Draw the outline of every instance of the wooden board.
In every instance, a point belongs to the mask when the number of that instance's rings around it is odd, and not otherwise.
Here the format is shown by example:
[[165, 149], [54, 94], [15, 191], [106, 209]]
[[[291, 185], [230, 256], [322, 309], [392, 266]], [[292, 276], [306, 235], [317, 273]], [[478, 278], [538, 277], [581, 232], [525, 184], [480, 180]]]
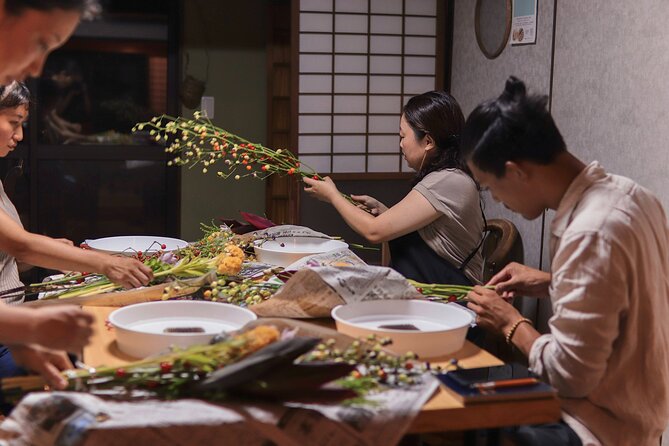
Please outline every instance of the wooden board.
[[[36, 307], [52, 305], [59, 305], [70, 304], [84, 306], [115, 307], [120, 307], [131, 304], [161, 300], [163, 291], [167, 284], [159, 284], [153, 286], [121, 291], [86, 296], [82, 296], [60, 299], [55, 298], [51, 299], [44, 299], [23, 303], [24, 306]], [[182, 295], [186, 295], [191, 292], [187, 289], [183, 289]]]

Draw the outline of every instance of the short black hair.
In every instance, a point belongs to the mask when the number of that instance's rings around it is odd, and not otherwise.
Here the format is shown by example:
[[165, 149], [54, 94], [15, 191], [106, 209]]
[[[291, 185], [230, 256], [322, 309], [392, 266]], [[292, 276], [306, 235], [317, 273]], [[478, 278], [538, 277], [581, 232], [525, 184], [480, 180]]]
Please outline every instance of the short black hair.
[[444, 91], [430, 91], [411, 98], [403, 108], [402, 113], [406, 121], [415, 133], [417, 139], [422, 140], [428, 133], [435, 142], [435, 149], [436, 153], [414, 178], [414, 185], [429, 173], [448, 168], [456, 168], [468, 171], [466, 165], [460, 156], [459, 147], [460, 137], [464, 124], [464, 116], [458, 103], [453, 96]]
[[5, 0], [5, 11], [9, 14], [15, 16], [22, 14], [25, 10], [52, 11], [58, 9], [69, 11], [76, 11], [80, 13], [82, 19], [87, 20], [93, 19], [99, 15], [101, 11], [101, 7], [98, 0]]
[[17, 81], [15, 81], [5, 86], [0, 86], [0, 110], [11, 108], [15, 108], [23, 105], [28, 106], [30, 103], [30, 92], [25, 83]]
[[461, 149], [464, 158], [485, 172], [490, 172], [499, 178], [505, 174], [505, 162], [526, 160], [544, 165], [551, 163], [562, 152], [566, 150], [564, 140], [547, 108], [548, 97], [540, 95], [528, 95], [524, 82], [511, 75], [506, 82], [504, 92], [496, 99], [486, 101], [477, 106], [467, 119], [462, 136]]

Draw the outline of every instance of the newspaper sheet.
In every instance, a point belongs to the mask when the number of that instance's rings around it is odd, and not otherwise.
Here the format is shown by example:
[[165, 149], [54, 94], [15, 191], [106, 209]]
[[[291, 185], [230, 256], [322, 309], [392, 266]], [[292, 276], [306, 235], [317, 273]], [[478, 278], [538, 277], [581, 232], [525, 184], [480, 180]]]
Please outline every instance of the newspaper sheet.
[[437, 379], [426, 373], [421, 384], [406, 388], [389, 390], [369, 397], [370, 403], [360, 406], [284, 404], [265, 404], [238, 402], [218, 405], [197, 400], [121, 402], [104, 400], [92, 395], [69, 392], [33, 393], [24, 398], [8, 418], [0, 424], [0, 445], [27, 446], [59, 445], [63, 446], [170, 445], [208, 445], [219, 444], [265, 446], [272, 443], [281, 446], [353, 446], [394, 445], [399, 441], [420, 409], [438, 387]]

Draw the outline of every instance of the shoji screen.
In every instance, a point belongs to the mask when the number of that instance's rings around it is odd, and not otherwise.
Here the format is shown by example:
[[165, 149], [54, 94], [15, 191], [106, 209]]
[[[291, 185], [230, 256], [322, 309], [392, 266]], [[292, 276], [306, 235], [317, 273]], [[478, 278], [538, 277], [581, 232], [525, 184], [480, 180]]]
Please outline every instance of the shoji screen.
[[409, 170], [400, 156], [398, 130], [401, 107], [413, 95], [435, 89], [437, 66], [437, 0], [299, 0], [299, 63], [298, 148], [301, 160], [321, 173], [402, 172]]

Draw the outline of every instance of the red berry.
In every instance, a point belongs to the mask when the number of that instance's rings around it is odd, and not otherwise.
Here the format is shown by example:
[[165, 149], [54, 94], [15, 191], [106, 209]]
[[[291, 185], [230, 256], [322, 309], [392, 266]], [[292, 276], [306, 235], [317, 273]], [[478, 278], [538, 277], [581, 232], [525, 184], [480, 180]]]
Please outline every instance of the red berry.
[[317, 175], [315, 175], [312, 177], [314, 180], [318, 180], [319, 179]]
[[162, 250], [166, 249], [166, 244], [161, 244], [161, 249], [164, 249]]
[[411, 370], [413, 367], [413, 363], [409, 362], [408, 361], [405, 365], [405, 369], [407, 370]]
[[126, 370], [122, 368], [120, 368], [116, 370], [115, 375], [118, 378], [124, 378], [127, 374]]
[[170, 373], [172, 369], [172, 364], [168, 362], [161, 362], [160, 364], [160, 368], [162, 373]]
[[448, 301], [451, 302], [455, 302], [457, 299], [458, 298], [454, 295], [450, 295], [452, 296], [449, 296]]

